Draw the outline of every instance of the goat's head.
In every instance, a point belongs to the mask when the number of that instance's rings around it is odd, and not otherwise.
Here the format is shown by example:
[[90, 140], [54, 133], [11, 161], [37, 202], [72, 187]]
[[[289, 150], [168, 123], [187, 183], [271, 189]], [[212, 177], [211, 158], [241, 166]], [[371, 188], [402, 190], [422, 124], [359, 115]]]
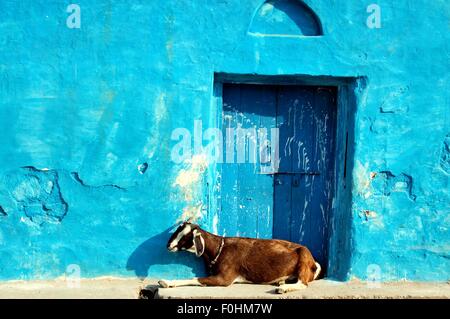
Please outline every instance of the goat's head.
[[170, 252], [174, 252], [178, 251], [183, 250], [194, 253], [199, 257], [204, 253], [205, 248], [205, 244], [204, 240], [200, 231], [200, 226], [196, 225], [189, 222], [185, 222], [180, 225], [172, 235], [167, 243], [167, 247]]

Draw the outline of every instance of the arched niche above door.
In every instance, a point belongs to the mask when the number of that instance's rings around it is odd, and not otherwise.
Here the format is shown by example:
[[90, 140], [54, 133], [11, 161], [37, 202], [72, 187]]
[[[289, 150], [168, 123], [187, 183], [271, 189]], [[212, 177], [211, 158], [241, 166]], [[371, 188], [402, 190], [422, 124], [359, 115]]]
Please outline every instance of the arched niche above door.
[[302, 1], [298, 0], [266, 0], [257, 10], [253, 17], [248, 30], [249, 34], [254, 36], [277, 37], [302, 37], [319, 36], [323, 35], [322, 26], [320, 20], [313, 10]]

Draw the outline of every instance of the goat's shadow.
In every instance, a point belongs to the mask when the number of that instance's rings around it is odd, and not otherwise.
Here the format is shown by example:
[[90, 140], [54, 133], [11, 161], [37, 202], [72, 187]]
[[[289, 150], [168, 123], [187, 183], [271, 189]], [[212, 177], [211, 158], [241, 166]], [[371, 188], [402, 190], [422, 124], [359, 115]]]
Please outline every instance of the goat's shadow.
[[[135, 275], [142, 280], [148, 277], [151, 272], [151, 267], [157, 266], [182, 265], [187, 266], [186, 272], [190, 271], [197, 276], [205, 275], [204, 264], [200, 259], [196, 258], [189, 253], [184, 252], [174, 253], [169, 252], [166, 247], [167, 242], [171, 235], [171, 231], [174, 227], [173, 225], [162, 232], [150, 238], [139, 245], [128, 258], [127, 262], [126, 269], [130, 271], [134, 271]], [[173, 270], [167, 269], [167, 275], [165, 273], [162, 269], [157, 269], [158, 276], [163, 275], [168, 276], [176, 276]]]

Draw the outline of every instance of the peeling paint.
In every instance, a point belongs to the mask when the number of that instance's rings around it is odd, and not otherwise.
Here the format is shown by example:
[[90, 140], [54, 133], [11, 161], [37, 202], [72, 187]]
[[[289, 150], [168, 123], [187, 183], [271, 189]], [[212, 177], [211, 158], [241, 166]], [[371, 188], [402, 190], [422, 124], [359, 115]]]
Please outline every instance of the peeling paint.
[[202, 201], [204, 191], [202, 187], [203, 186], [203, 182], [208, 165], [207, 155], [203, 154], [197, 154], [188, 159], [184, 163], [184, 168], [180, 170], [172, 186], [180, 189], [186, 205], [183, 209], [182, 214], [178, 217], [177, 221], [182, 221], [189, 220], [195, 222], [202, 218], [204, 214], [204, 205]]
[[367, 210], [366, 210], [363, 212], [366, 219], [366, 221], [370, 219], [371, 218], [375, 218], [377, 217], [377, 213], [373, 211]]
[[45, 223], [60, 223], [68, 213], [69, 207], [62, 195], [59, 183], [59, 176], [57, 171], [51, 170], [40, 170], [34, 167], [29, 166], [6, 174], [2, 179], [6, 185], [8, 185], [10, 190], [10, 201], [14, 203], [16, 209], [32, 222], [37, 225], [41, 225]]
[[182, 213], [176, 221], [176, 223], [187, 221], [193, 222], [194, 223], [199, 221], [204, 215], [203, 204], [199, 203], [197, 205], [184, 207]]
[[367, 210], [363, 210], [358, 214], [359, 218], [363, 221], [363, 224], [367, 224], [369, 228], [369, 230], [374, 231], [379, 231], [379, 230], [384, 228], [385, 226], [383, 221], [383, 217], [375, 212], [376, 211]]
[[361, 196], [365, 198], [369, 198], [372, 194], [371, 185], [371, 179], [373, 175], [369, 170], [369, 164], [365, 162], [364, 166], [360, 161], [357, 160], [355, 165], [354, 172], [354, 188], [357, 193]]
[[413, 192], [413, 178], [409, 175], [402, 173], [396, 176], [389, 171], [382, 171], [378, 172], [375, 180], [372, 185], [379, 185], [378, 187], [380, 188], [383, 195], [386, 196], [390, 196], [394, 192], [401, 192], [406, 193], [411, 200], [415, 201], [417, 196]]
[[380, 109], [380, 113], [406, 113], [409, 111], [409, 107], [406, 103], [405, 97], [409, 90], [409, 86], [401, 86], [397, 88], [390, 88], [389, 92], [386, 98], [384, 98], [381, 104]]
[[207, 157], [203, 153], [198, 155], [194, 155], [191, 159], [186, 160], [184, 164], [185, 168], [181, 169], [178, 174], [173, 185], [174, 187], [178, 185], [181, 189], [183, 194], [186, 201], [190, 201], [193, 200], [194, 194], [199, 181], [200, 181], [207, 168], [208, 164]]

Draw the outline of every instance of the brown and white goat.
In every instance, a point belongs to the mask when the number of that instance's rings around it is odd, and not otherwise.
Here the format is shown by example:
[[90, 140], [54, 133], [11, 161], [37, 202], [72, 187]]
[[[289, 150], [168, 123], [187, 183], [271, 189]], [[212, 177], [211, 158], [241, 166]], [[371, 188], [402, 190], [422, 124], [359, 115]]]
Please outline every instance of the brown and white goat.
[[[169, 240], [167, 246], [169, 251], [174, 252], [183, 250], [194, 253], [198, 257], [202, 257], [211, 273], [208, 277], [185, 280], [159, 280], [160, 286], [165, 288], [181, 286], [228, 286], [234, 283], [278, 284], [277, 293], [283, 293], [304, 288], [319, 275], [321, 268], [307, 248], [298, 244], [282, 240], [257, 239], [234, 237], [223, 237], [212, 234], [189, 222], [185, 222], [175, 231]], [[296, 280], [296, 283], [286, 284], [287, 280]]]

